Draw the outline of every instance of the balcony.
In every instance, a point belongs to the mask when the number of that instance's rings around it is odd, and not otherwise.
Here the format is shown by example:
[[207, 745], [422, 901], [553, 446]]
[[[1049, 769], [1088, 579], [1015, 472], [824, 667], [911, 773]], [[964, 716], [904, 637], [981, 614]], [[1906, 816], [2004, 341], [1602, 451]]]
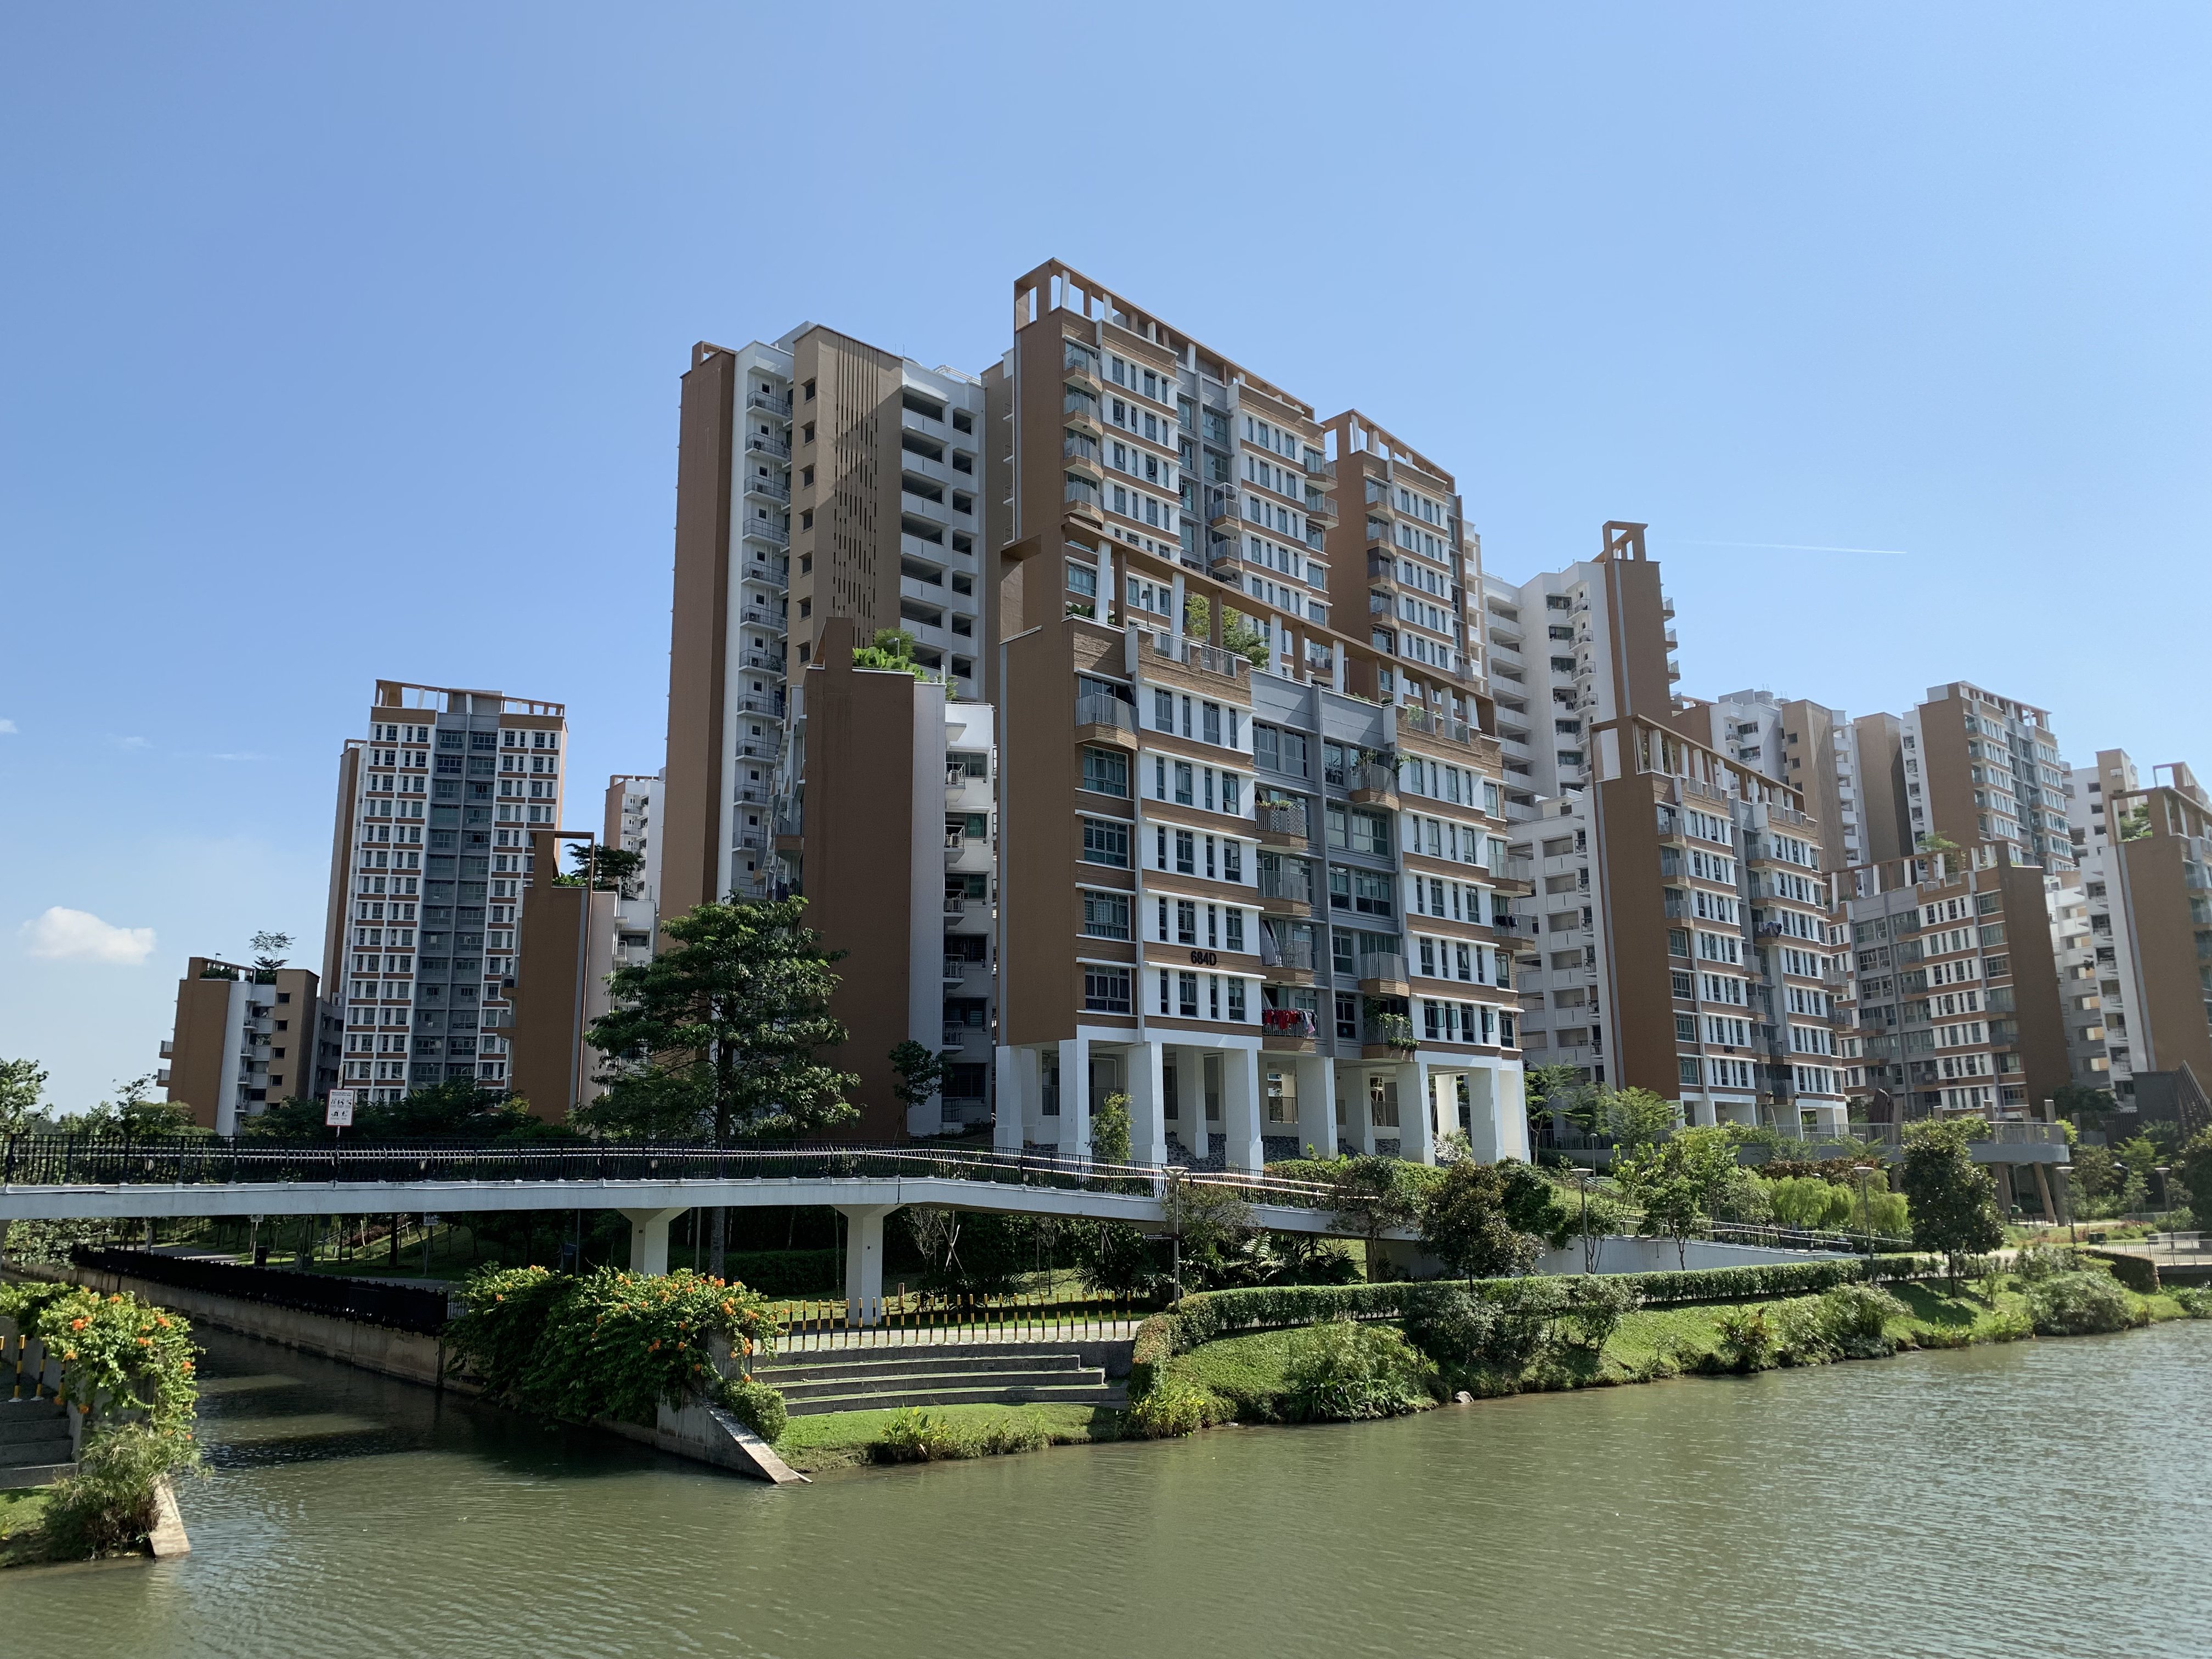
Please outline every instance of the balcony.
[[1392, 768], [1370, 762], [1349, 769], [1347, 780], [1350, 798], [1355, 804], [1395, 805], [1398, 799], [1398, 785], [1395, 772]]
[[790, 542], [790, 533], [787, 526], [763, 517], [756, 516], [744, 520], [740, 529], [741, 537], [764, 542], [779, 548], [787, 548]]
[[1364, 953], [1358, 959], [1358, 976], [1360, 989], [1365, 994], [1379, 996], [1406, 996], [1411, 994], [1405, 958], [1396, 953]]
[[1263, 928], [1260, 944], [1263, 981], [1270, 984], [1306, 986], [1314, 983], [1316, 975], [1315, 955], [1311, 939], [1297, 938], [1279, 940]]
[[754, 389], [748, 393], [746, 406], [749, 410], [757, 410], [787, 419], [792, 415], [792, 401], [788, 393], [781, 394]]
[[1294, 1008], [1264, 1008], [1261, 1011], [1263, 1049], [1269, 1052], [1310, 1054], [1316, 1052], [1316, 1026], [1313, 1015], [1306, 1011]]
[[953, 481], [950, 468], [943, 461], [933, 459], [909, 449], [902, 451], [899, 459], [902, 474], [925, 479], [939, 485], [950, 484]]
[[747, 434], [745, 448], [748, 452], [765, 454], [779, 459], [788, 459], [792, 450], [788, 442], [767, 434], [756, 432]]
[[1310, 877], [1302, 867], [1297, 872], [1261, 870], [1257, 884], [1259, 908], [1263, 915], [1297, 919], [1310, 918], [1312, 913], [1312, 890]]
[[1301, 804], [1261, 805], [1255, 809], [1258, 838], [1262, 846], [1278, 848], [1303, 848], [1309, 843], [1310, 834], [1305, 807]]
[[787, 505], [791, 498], [788, 485], [775, 478], [755, 472], [744, 479], [744, 494]]
[[949, 987], [963, 986], [970, 968], [981, 969], [985, 965], [980, 963], [970, 963], [963, 958], [949, 957], [943, 958], [943, 982]]
[[763, 629], [781, 636], [786, 632], [785, 617], [782, 611], [756, 605], [746, 606], [741, 613], [741, 621], [744, 625]]
[[1152, 635], [1152, 649], [1154, 656], [1179, 662], [1204, 672], [1237, 681], [1249, 672], [1250, 665], [1243, 656], [1204, 643], [1157, 633]]
[[1092, 693], [1077, 697], [1075, 716], [1076, 737], [1079, 742], [1117, 747], [1133, 751], [1138, 746], [1133, 707], [1117, 697], [1108, 694]]
[[159, 1058], [165, 1060], [173, 1059], [174, 1053], [173, 1041], [170, 1039], [164, 1039], [160, 1041], [158, 1050]]

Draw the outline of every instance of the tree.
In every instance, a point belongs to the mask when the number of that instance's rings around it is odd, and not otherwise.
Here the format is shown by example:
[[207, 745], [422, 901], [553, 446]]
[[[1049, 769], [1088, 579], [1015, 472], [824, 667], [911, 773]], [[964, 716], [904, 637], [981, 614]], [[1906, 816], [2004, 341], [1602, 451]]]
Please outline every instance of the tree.
[[914, 659], [915, 636], [901, 629], [878, 629], [872, 644], [853, 647], [851, 659], [855, 667], [891, 670], [909, 673], [917, 678], [929, 678], [929, 670]]
[[1741, 1179], [1735, 1136], [1728, 1125], [1684, 1127], [1662, 1141], [1647, 1143], [1615, 1161], [1614, 1172], [1627, 1194], [1644, 1212], [1639, 1231], [1645, 1236], [1671, 1237], [1678, 1246], [1678, 1266], [1686, 1267], [1686, 1243], [1702, 1231], [1724, 1195], [1732, 1192]]
[[568, 874], [555, 878], [556, 885], [587, 885], [593, 890], [615, 892], [628, 899], [638, 896], [644, 860], [643, 854], [608, 846], [594, 842], [571, 842], [567, 852], [574, 867]]
[[251, 948], [256, 952], [255, 965], [261, 971], [271, 973], [283, 967], [288, 953], [295, 942], [293, 936], [283, 932], [264, 930], [255, 933], [251, 939]]
[[1574, 1232], [1577, 1220], [1558, 1186], [1529, 1164], [1508, 1158], [1496, 1166], [1504, 1186], [1505, 1212], [1510, 1224], [1519, 1231], [1536, 1237], [1553, 1249], [1563, 1249]]
[[1186, 594], [1185, 605], [1184, 630], [1188, 636], [1203, 639], [1210, 636], [1212, 615], [1210, 598], [1203, 594], [1190, 592]]
[[1955, 1289], [1962, 1255], [1996, 1249], [2003, 1241], [2003, 1231], [1995, 1205], [1995, 1182], [1972, 1158], [1967, 1125], [1954, 1121], [1925, 1122], [1908, 1127], [1905, 1139], [1900, 1184], [1908, 1200], [1913, 1240], [1917, 1249], [1943, 1253], [1948, 1275]]
[[1420, 1217], [1419, 1201], [1407, 1165], [1400, 1159], [1368, 1154], [1339, 1159], [1331, 1165], [1327, 1177], [1335, 1224], [1364, 1236], [1368, 1279], [1375, 1280], [1379, 1262], [1381, 1234], [1390, 1228], [1414, 1225]]
[[1649, 1089], [1632, 1086], [1595, 1091], [1583, 1109], [1589, 1132], [1628, 1149], [1654, 1145], [1674, 1133], [1680, 1118], [1677, 1106]]
[[[845, 1097], [859, 1079], [817, 1060], [817, 1050], [842, 1042], [849, 1033], [827, 1010], [837, 979], [816, 934], [803, 925], [805, 899], [757, 901], [736, 898], [699, 906], [661, 927], [672, 945], [648, 963], [620, 968], [609, 979], [615, 1006], [590, 1026], [586, 1040], [609, 1059], [604, 1096], [577, 1115], [586, 1126], [625, 1133], [705, 1135], [719, 1146], [738, 1138], [793, 1135], [847, 1121], [859, 1115]], [[712, 1224], [710, 1271], [722, 1273], [726, 1216], [718, 1207]]]
[[1094, 1159], [1104, 1164], [1126, 1164], [1131, 1160], [1132, 1133], [1128, 1095], [1119, 1092], [1108, 1095], [1093, 1117], [1091, 1126], [1091, 1153]]
[[896, 1078], [893, 1091], [908, 1110], [926, 1104], [941, 1088], [946, 1067], [940, 1053], [909, 1038], [894, 1046], [888, 1056]]
[[48, 1073], [31, 1059], [0, 1060], [0, 1134], [27, 1133], [38, 1113]]
[[1177, 1243], [1178, 1287], [1193, 1267], [1208, 1282], [1218, 1282], [1224, 1276], [1224, 1261], [1237, 1250], [1253, 1233], [1253, 1213], [1249, 1205], [1233, 1187], [1181, 1173], [1172, 1176], [1167, 1210]]
[[2080, 1127], [2094, 1128], [2100, 1126], [2104, 1114], [2113, 1111], [2116, 1103], [2112, 1091], [2069, 1081], [2054, 1090], [2051, 1097], [2052, 1110], [2060, 1120], [2070, 1120]]
[[1422, 1206], [1419, 1223], [1423, 1246], [1457, 1274], [1468, 1279], [1523, 1274], [1534, 1265], [1538, 1239], [1514, 1226], [1509, 1210], [1507, 1188], [1501, 1166], [1468, 1160], [1453, 1164], [1430, 1190]]
[[2191, 1138], [2180, 1149], [2174, 1172], [2188, 1194], [2195, 1224], [2202, 1230], [2208, 1217], [2212, 1218], [2212, 1128], [2206, 1128]]
[[156, 1081], [153, 1073], [115, 1083], [116, 1099], [103, 1102], [70, 1120], [67, 1127], [76, 1133], [121, 1135], [138, 1138], [185, 1135], [196, 1132], [188, 1104], [152, 1099], [150, 1092]]
[[1555, 1112], [1572, 1115], [1591, 1089], [1577, 1066], [1560, 1062], [1553, 1062], [1529, 1068], [1524, 1075], [1525, 1102], [1532, 1141], [1540, 1131], [1544, 1119]]
[[1243, 656], [1255, 666], [1263, 669], [1268, 666], [1271, 658], [1270, 647], [1266, 638], [1250, 621], [1232, 609], [1224, 608], [1223, 646], [1226, 650]]

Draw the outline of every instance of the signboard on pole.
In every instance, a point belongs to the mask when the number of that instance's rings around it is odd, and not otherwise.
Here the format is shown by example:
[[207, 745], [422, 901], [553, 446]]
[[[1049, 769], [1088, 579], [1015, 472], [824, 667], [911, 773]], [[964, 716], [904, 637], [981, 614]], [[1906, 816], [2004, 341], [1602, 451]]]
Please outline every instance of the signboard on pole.
[[326, 1127], [349, 1127], [353, 1124], [356, 1091], [347, 1089], [332, 1089], [327, 1097], [325, 1118]]

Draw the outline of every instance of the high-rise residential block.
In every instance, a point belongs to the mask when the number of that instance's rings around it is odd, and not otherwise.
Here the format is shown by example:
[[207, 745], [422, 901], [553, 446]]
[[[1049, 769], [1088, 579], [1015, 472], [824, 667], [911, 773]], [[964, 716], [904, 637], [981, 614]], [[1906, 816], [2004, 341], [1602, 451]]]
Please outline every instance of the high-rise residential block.
[[341, 757], [322, 982], [345, 1012], [341, 1083], [368, 1091], [370, 1104], [394, 1103], [410, 1089], [462, 1079], [507, 1088], [522, 890], [531, 875], [529, 833], [560, 824], [566, 727], [562, 704], [509, 698], [501, 693], [378, 681], [364, 738], [348, 740]]
[[[1452, 480], [1360, 416], [1333, 419], [1056, 262], [1017, 281], [1014, 345], [984, 376], [1000, 730], [1001, 1002], [996, 1141], [1087, 1155], [1095, 1112], [1113, 1095], [1127, 1096], [1136, 1158], [1182, 1155], [1243, 1168], [1304, 1148], [1393, 1151], [1423, 1158], [1456, 1130], [1485, 1158], [1526, 1150], [1506, 905], [1521, 888], [1508, 869], [1498, 750], [1462, 626], [1467, 592], [1480, 589]], [[1357, 477], [1365, 514], [1343, 534], [1338, 498]]]
[[1517, 760], [1537, 802], [1512, 851], [1529, 860], [1535, 891], [1519, 906], [1525, 940], [1517, 967], [1526, 1063], [1566, 1065], [1594, 1085], [1644, 1087], [1681, 1104], [1686, 1121], [1835, 1123], [1843, 1113], [1836, 998], [1843, 982], [1823, 862], [1825, 828], [1808, 812], [1799, 771], [1768, 775], [1741, 732], [1752, 720], [1675, 697], [1672, 611], [1639, 524], [1607, 524], [1598, 556], [1515, 586], [1490, 576], [1484, 592], [1493, 676], [1512, 668], [1528, 714]]
[[179, 984], [173, 1036], [161, 1044], [162, 1066], [156, 1075], [170, 1102], [191, 1106], [194, 1123], [223, 1135], [236, 1133], [241, 1120], [260, 1115], [270, 1103], [318, 1097], [337, 1082], [343, 1025], [341, 1012], [323, 1003], [318, 975], [313, 970], [289, 968], [269, 969], [194, 956]]
[[[2212, 799], [2184, 763], [2159, 766], [2146, 786], [2125, 750], [2099, 750], [2094, 766], [2075, 771], [2069, 815], [2080, 872], [2053, 889], [2054, 934], [2062, 947], [2061, 970], [2074, 1082], [2112, 1091], [2123, 1111], [2137, 1107], [2146, 1074], [2167, 1074], [2187, 1066], [2200, 1089], [2212, 1080]], [[2162, 1083], [2155, 1090], [2164, 1102], [2172, 1089]]]
[[734, 349], [699, 343], [683, 383], [665, 799], [662, 804], [664, 914], [731, 895], [766, 896], [781, 878], [775, 853], [779, 769], [784, 765], [787, 692], [817, 657], [822, 629], [836, 617], [850, 621], [864, 645], [879, 630], [902, 629], [913, 637], [915, 661], [939, 672], [956, 698], [981, 696], [981, 388], [953, 369], [931, 369], [825, 328], [806, 324], [776, 340]]
[[2046, 908], [2045, 869], [2014, 860], [2009, 844], [1986, 844], [1860, 866], [1836, 878], [1851, 945], [1850, 997], [1856, 1002], [1856, 1045], [1844, 1079], [1856, 1105], [1877, 1121], [1950, 1115], [2031, 1115], [2067, 1078], [2066, 1038], [2060, 1014], [2058, 973]]
[[1864, 845], [1856, 798], [1850, 781], [1856, 767], [1854, 727], [1844, 713], [1807, 700], [1778, 698], [1768, 691], [1745, 690], [1712, 701], [1678, 698], [1688, 719], [1676, 723], [1739, 764], [1790, 787], [1803, 795], [1808, 814], [1824, 828], [1824, 868], [1832, 872], [1859, 863]]
[[1866, 803], [1864, 863], [1891, 862], [1912, 855], [1930, 837], [1963, 849], [1983, 845], [2002, 846], [2012, 862], [2058, 871], [2074, 863], [2066, 815], [2067, 775], [2046, 711], [1960, 682], [1929, 688], [1927, 699], [1903, 716], [1873, 715], [1858, 720], [1849, 756], [1856, 769], [1845, 787]]

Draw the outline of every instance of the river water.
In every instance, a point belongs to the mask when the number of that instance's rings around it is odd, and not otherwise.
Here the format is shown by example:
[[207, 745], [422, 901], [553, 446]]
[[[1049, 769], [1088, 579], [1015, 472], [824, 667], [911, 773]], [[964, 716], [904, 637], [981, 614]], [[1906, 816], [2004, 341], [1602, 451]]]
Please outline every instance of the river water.
[[194, 1553], [185, 1560], [21, 1570], [0, 1576], [0, 1626], [8, 1652], [44, 1656], [226, 1656], [228, 1659], [507, 1655], [1078, 1656], [2202, 1656], [2212, 1651], [2212, 1441], [2203, 1413], [2212, 1323], [2118, 1337], [2028, 1343], [1761, 1376], [1524, 1397], [1367, 1426], [1221, 1430], [1185, 1442], [1056, 1449], [1039, 1455], [840, 1475], [781, 1491], [707, 1472], [586, 1432], [563, 1433], [244, 1339], [208, 1331], [204, 1431], [218, 1473], [183, 1496]]

